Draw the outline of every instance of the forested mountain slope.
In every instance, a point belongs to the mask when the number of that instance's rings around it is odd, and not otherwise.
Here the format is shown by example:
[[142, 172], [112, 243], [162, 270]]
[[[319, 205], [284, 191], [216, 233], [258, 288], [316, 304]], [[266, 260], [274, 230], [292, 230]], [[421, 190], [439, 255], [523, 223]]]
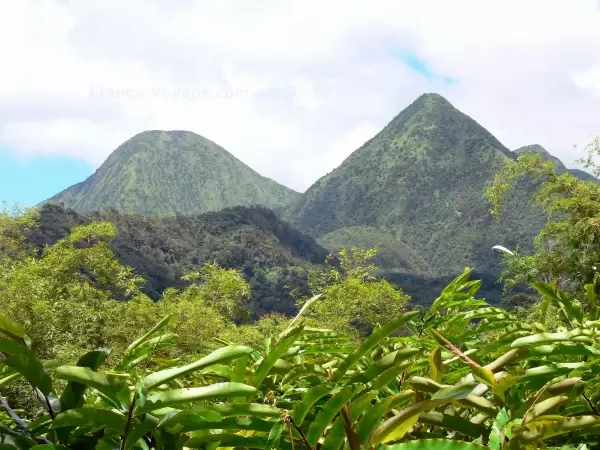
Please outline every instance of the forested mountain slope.
[[251, 206], [258, 205], [274, 208], [283, 207], [300, 194], [259, 174], [212, 141], [188, 131], [146, 131], [134, 136], [116, 149], [93, 175], [81, 182], [50, 198], [47, 202], [60, 203], [79, 212], [94, 211], [109, 207], [121, 211], [149, 215], [196, 214], [236, 206]]

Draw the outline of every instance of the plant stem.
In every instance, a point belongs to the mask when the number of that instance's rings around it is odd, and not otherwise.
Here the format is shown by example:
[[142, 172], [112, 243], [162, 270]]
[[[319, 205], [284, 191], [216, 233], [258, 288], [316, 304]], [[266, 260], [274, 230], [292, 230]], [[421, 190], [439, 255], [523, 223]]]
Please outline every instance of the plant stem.
[[121, 443], [120, 450], [124, 450], [125, 448], [127, 436], [128, 435], [130, 426], [133, 419], [134, 410], [136, 402], [137, 392], [135, 392], [131, 403], [129, 408], [128, 417], [125, 427], [124, 434], [123, 432]]
[[596, 408], [592, 403], [589, 398], [584, 394], [586, 393], [582, 393], [582, 395], [587, 402], [590, 407], [596, 416], [600, 416], [600, 414]]
[[289, 424], [293, 425], [300, 435], [303, 441], [309, 450], [314, 450], [312, 446], [309, 444], [302, 430], [295, 423], [292, 417], [288, 415], [285, 419], [285, 422]]

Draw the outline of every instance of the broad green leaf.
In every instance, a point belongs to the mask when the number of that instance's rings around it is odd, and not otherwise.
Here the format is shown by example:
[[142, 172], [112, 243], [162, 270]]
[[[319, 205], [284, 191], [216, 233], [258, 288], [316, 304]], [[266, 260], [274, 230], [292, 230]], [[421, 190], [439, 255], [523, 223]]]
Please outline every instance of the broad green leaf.
[[369, 439], [370, 445], [375, 445], [401, 439], [417, 422], [420, 413], [431, 409], [440, 404], [447, 402], [447, 400], [427, 400], [418, 402], [403, 409], [392, 417], [386, 420], [374, 430]]
[[419, 315], [419, 311], [412, 311], [392, 320], [381, 327], [374, 330], [372, 334], [362, 342], [362, 343], [356, 350], [346, 357], [335, 372], [334, 375], [333, 381], [337, 381], [341, 379], [351, 367], [355, 365], [363, 356], [382, 342], [386, 338], [395, 331], [409, 321], [415, 318]]
[[365, 383], [374, 379], [379, 374], [395, 365], [406, 361], [410, 361], [412, 357], [418, 354], [420, 350], [409, 348], [398, 350], [389, 353], [382, 357], [363, 372], [360, 372], [351, 379], [348, 383]]
[[477, 385], [473, 383], [468, 383], [470, 384], [465, 384], [447, 387], [444, 387], [437, 391], [431, 398], [432, 400], [451, 399], [464, 399], [468, 397]]
[[369, 389], [380, 390], [384, 388], [393, 381], [398, 379], [397, 378], [411, 365], [411, 361], [405, 361], [384, 371], [375, 379]]
[[24, 339], [26, 335], [24, 328], [20, 325], [6, 317], [0, 314], [0, 332], [13, 339], [20, 341]]
[[476, 438], [487, 434], [488, 429], [482, 425], [476, 424], [459, 416], [451, 415], [433, 411], [423, 412], [419, 414], [418, 421], [419, 422], [425, 423], [445, 428], [452, 431], [456, 431], [464, 435]]
[[594, 347], [580, 343], [571, 344], [569, 343], [559, 343], [557, 344], [537, 346], [529, 350], [531, 356], [539, 357], [557, 355], [583, 355], [600, 356], [600, 350]]
[[312, 406], [321, 398], [327, 395], [332, 395], [340, 391], [340, 387], [338, 385], [331, 383], [325, 383], [327, 384], [318, 385], [311, 388], [305, 393], [300, 402], [295, 405], [292, 416], [295, 423], [299, 426], [301, 426], [307, 414]]
[[269, 373], [276, 362], [294, 343], [298, 337], [303, 333], [303, 326], [299, 326], [290, 329], [275, 346], [262, 361], [259, 365], [251, 382], [252, 385], [258, 388], [265, 378]]
[[[234, 434], [211, 434], [193, 438], [186, 441], [184, 445], [187, 448], [199, 449], [212, 448], [231, 448], [236, 447], [247, 449], [264, 449], [266, 445], [266, 441], [264, 438], [253, 436], [245, 437]], [[208, 447], [209, 443], [219, 443], [218, 447]]]
[[590, 330], [578, 328], [570, 331], [551, 333], [541, 333], [519, 338], [512, 342], [511, 346], [514, 348], [519, 348], [536, 346], [548, 344], [556, 342], [572, 342], [576, 341], [580, 342], [593, 343], [594, 332]]
[[150, 412], [165, 407], [190, 403], [194, 401], [212, 399], [236, 397], [254, 395], [257, 391], [255, 387], [239, 383], [218, 383], [204, 387], [176, 389], [150, 395], [147, 399], [145, 405], [136, 409], [136, 414], [141, 414], [145, 412]]
[[415, 391], [407, 390], [393, 396], [384, 398], [380, 402], [368, 409], [360, 420], [355, 430], [360, 439], [364, 442], [366, 442], [372, 432], [381, 422], [382, 417], [392, 409], [410, 400], [415, 396]]
[[570, 372], [583, 367], [585, 363], [557, 363], [555, 364], [550, 364], [527, 369], [524, 374], [523, 374], [518, 377], [519, 382], [522, 382], [537, 378], [553, 378], [560, 375], [569, 373]]
[[326, 402], [311, 424], [306, 437], [308, 442], [311, 446], [315, 446], [322, 436], [324, 431], [328, 427], [344, 405], [350, 401], [350, 399], [363, 387], [360, 385], [351, 385], [342, 389]]
[[[263, 432], [269, 432], [273, 426], [273, 422], [260, 419], [253, 417], [234, 417], [222, 418], [220, 417], [216, 420], [209, 420], [212, 418], [198, 414], [190, 414], [186, 412], [185, 414], [177, 414], [161, 425], [161, 428], [169, 428], [177, 424], [181, 425], [181, 432], [188, 432], [198, 430], [226, 429], [233, 430], [249, 430]], [[213, 416], [218, 413], [212, 412]]]
[[281, 421], [277, 421], [272, 427], [269, 433], [266, 444], [264, 448], [266, 450], [271, 450], [277, 448], [275, 447], [279, 442], [279, 440], [284, 429], [286, 425]]
[[[57, 444], [42, 444], [31, 447], [30, 450], [67, 450], [67, 447]], [[0, 445], [0, 450], [1, 450], [2, 447]], [[10, 446], [14, 449], [15, 447]]]
[[569, 392], [581, 381], [581, 377], [571, 377], [573, 378], [568, 378], [555, 383], [548, 386], [546, 389], [547, 392], [557, 395]]
[[12, 354], [2, 360], [2, 363], [9, 367], [10, 367], [22, 374], [30, 383], [36, 387], [45, 395], [49, 395], [52, 390], [52, 381], [49, 375], [45, 371], [41, 362], [36, 358], [29, 357], [23, 354]]
[[51, 425], [51, 429], [56, 429], [64, 427], [90, 427], [95, 428], [104, 426], [119, 433], [123, 433], [124, 431], [127, 418], [123, 415], [112, 410], [96, 408], [78, 408], [63, 412], [56, 416]]
[[95, 372], [88, 367], [68, 366], [62, 366], [55, 369], [54, 373], [55, 377], [64, 380], [81, 384], [94, 389], [110, 397], [113, 397], [124, 401], [129, 402], [130, 398], [130, 393], [127, 384], [122, 378]]
[[583, 310], [576, 300], [573, 299], [564, 292], [560, 291], [554, 286], [538, 280], [538, 282], [531, 283], [541, 296], [550, 300], [560, 310], [565, 321], [569, 324], [572, 329], [582, 325], [583, 319]]
[[489, 447], [494, 450], [502, 450], [503, 442], [504, 444], [505, 434], [504, 427], [509, 420], [509, 416], [506, 408], [503, 408], [498, 414], [495, 419], [490, 432], [489, 441]]
[[[321, 445], [321, 450], [338, 450], [342, 445], [347, 436], [348, 431], [345, 426], [343, 418], [340, 414], [336, 420], [330, 430], [328, 431], [322, 446]], [[350, 423], [352, 424], [371, 406], [371, 402], [377, 395], [379, 391], [369, 391], [353, 400], [349, 408], [350, 410]], [[352, 431], [351, 431], [355, 446], [360, 449], [360, 439], [354, 431], [354, 426], [352, 426]], [[354, 448], [350, 443], [350, 448]]]
[[[83, 404], [83, 396], [86, 386], [85, 384], [77, 383], [79, 382], [70, 381], [64, 389], [60, 399], [63, 411], [75, 408], [80, 408]], [[82, 356], [77, 363], [77, 367], [86, 367], [93, 371], [97, 370], [110, 354], [110, 349], [101, 349], [99, 350], [91, 351]]]
[[600, 424], [600, 418], [591, 416], [581, 416], [579, 417], [567, 418], [555, 421], [530, 429], [523, 427], [521, 430], [522, 432], [512, 437], [522, 444], [527, 444], [544, 440], [556, 436], [569, 433], [575, 431], [598, 427]]
[[280, 409], [270, 405], [254, 403], [247, 404], [229, 403], [217, 403], [209, 405], [195, 407], [191, 410], [195, 413], [203, 414], [206, 412], [216, 412], [223, 417], [238, 416], [245, 416], [274, 417], [278, 417], [282, 414]]
[[474, 443], [459, 441], [444, 439], [422, 439], [383, 447], [387, 450], [486, 450], [488, 447]]
[[529, 422], [539, 416], [544, 415], [548, 412], [557, 407], [564, 404], [568, 403], [570, 399], [568, 396], [558, 396], [549, 398], [534, 405], [527, 413], [523, 418], [523, 423]]
[[147, 413], [142, 421], [133, 423], [133, 427], [127, 436], [125, 443], [125, 450], [128, 450], [132, 448], [137, 444], [140, 439], [151, 431], [157, 426], [159, 422], [157, 418]]
[[425, 377], [413, 376], [410, 381], [411, 386], [416, 390], [421, 392], [434, 393], [445, 387], [451, 387], [449, 386], [443, 385]]
[[0, 338], [0, 352], [6, 355], [11, 354], [21, 354], [31, 358], [36, 358], [35, 353], [24, 345], [25, 344], [11, 339]]
[[441, 347], [437, 346], [435, 350], [431, 354], [429, 357], [430, 371], [429, 377], [433, 380], [439, 383], [442, 381], [442, 377], [444, 372], [444, 366], [442, 360], [441, 351]]
[[485, 367], [472, 367], [472, 372], [475, 379], [491, 387], [495, 386], [497, 383], [493, 372]]
[[201, 369], [215, 364], [227, 362], [250, 354], [254, 350], [245, 346], [228, 346], [215, 351], [193, 363], [183, 366], [171, 368], [150, 374], [142, 381], [148, 390], [174, 379]]

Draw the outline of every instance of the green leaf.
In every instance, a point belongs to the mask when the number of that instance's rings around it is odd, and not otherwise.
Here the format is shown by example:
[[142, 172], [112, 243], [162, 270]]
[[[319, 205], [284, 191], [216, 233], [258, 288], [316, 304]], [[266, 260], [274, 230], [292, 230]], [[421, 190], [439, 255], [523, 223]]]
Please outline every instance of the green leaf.
[[428, 411], [430, 412], [424, 412], [419, 415], [418, 422], [425, 423], [445, 428], [452, 431], [455, 431], [464, 435], [476, 438], [487, 434], [488, 430], [487, 428], [481, 425], [477, 424], [458, 416], [440, 413], [442, 412]]
[[[30, 450], [67, 450], [67, 447], [63, 446], [64, 445], [52, 444], [42, 444], [31, 447]], [[10, 446], [13, 448], [15, 447]]]
[[142, 381], [148, 390], [156, 386], [160, 385], [174, 379], [201, 369], [212, 365], [227, 362], [248, 355], [254, 350], [245, 346], [228, 346], [215, 351], [193, 363], [184, 366], [171, 368], [150, 374]]
[[581, 417], [566, 418], [561, 420], [553, 421], [531, 429], [526, 427], [522, 427], [519, 433], [512, 437], [521, 444], [528, 444], [548, 439], [548, 438], [581, 430], [597, 427], [600, 425], [600, 418], [591, 416], [579, 416]]
[[442, 388], [434, 394], [431, 398], [432, 400], [451, 399], [464, 399], [468, 397], [477, 385], [474, 382], [465, 384], [447, 387]]
[[568, 403], [570, 399], [568, 396], [555, 396], [557, 397], [552, 397], [538, 403], [534, 406], [529, 411], [523, 418], [523, 423], [530, 422], [537, 417], [545, 414], [555, 408], [561, 405]]
[[346, 387], [336, 394], [324, 404], [321, 411], [319, 412], [310, 426], [307, 435], [307, 441], [311, 446], [315, 446], [325, 430], [331, 423], [341, 409], [362, 387], [361, 385], [352, 385]]
[[283, 333], [285, 333], [289, 331], [296, 323], [299, 319], [306, 311], [309, 307], [321, 297], [322, 297], [322, 294], [317, 294], [319, 295], [314, 296], [305, 302], [301, 309], [300, 310]]
[[[80, 408], [83, 404], [83, 395], [87, 385], [72, 381], [70, 381], [64, 389], [60, 399], [62, 410], [64, 411], [75, 408]], [[86, 367], [95, 372], [111, 353], [110, 349], [101, 349], [86, 353], [85, 355], [81, 357], [77, 363], [77, 367]]]
[[430, 371], [430, 378], [435, 381], [441, 383], [444, 370], [444, 366], [442, 360], [441, 351], [441, 347], [437, 346], [435, 350], [431, 354], [429, 357]]
[[415, 392], [408, 390], [395, 395], [392, 397], [387, 397], [383, 399], [378, 403], [367, 410], [357, 425], [355, 430], [361, 441], [366, 442], [372, 432], [380, 423], [382, 417], [392, 409], [410, 400], [415, 396]]
[[505, 434], [504, 427], [509, 420], [509, 416], [506, 408], [503, 408], [497, 415], [493, 423], [489, 438], [489, 447], [494, 450], [501, 450], [505, 439]]
[[369, 439], [370, 444], [375, 445], [401, 439], [418, 421], [419, 414], [449, 401], [445, 400], [429, 400], [418, 402], [403, 409], [392, 417], [386, 420], [374, 430]]
[[136, 408], [136, 414], [140, 414], [151, 411], [170, 406], [179, 405], [201, 400], [223, 398], [237, 397], [253, 395], [257, 392], [257, 389], [251, 386], [240, 383], [218, 383], [204, 387], [187, 388], [171, 390], [152, 395], [148, 397], [144, 406]]
[[153, 327], [153, 328], [140, 338], [130, 344], [126, 350], [126, 353], [131, 351], [138, 347], [143, 343], [151, 336], [158, 331], [166, 327], [171, 319], [171, 314], [169, 314], [166, 316]]
[[188, 448], [195, 448], [199, 449], [212, 448], [216, 447], [208, 447], [207, 444], [212, 443], [218, 443], [218, 448], [228, 448], [237, 447], [247, 449], [253, 449], [251, 448], [261, 449], [265, 449], [266, 441], [262, 438], [253, 436], [249, 437], [244, 437], [234, 434], [211, 434], [193, 438], [190, 439], [185, 442], [184, 446]]
[[126, 383], [122, 378], [114, 376], [108, 376], [105, 374], [95, 372], [88, 367], [70, 366], [62, 366], [55, 369], [54, 375], [57, 378], [72, 382], [78, 383], [95, 389], [100, 392], [110, 397], [116, 398], [124, 401], [129, 402], [130, 398], [130, 392]]
[[471, 371], [473, 375], [476, 380], [487, 385], [488, 386], [492, 387], [497, 385], [497, 382], [492, 371], [484, 367], [472, 367]]
[[340, 391], [340, 387], [338, 385], [331, 383], [327, 383], [312, 387], [305, 393], [300, 402], [295, 405], [292, 415], [295, 423], [299, 426], [301, 426], [307, 414], [316, 401], [327, 395], [332, 395]]
[[570, 331], [551, 333], [541, 333], [516, 339], [511, 345], [512, 348], [517, 348], [537, 346], [557, 342], [571, 342], [576, 341], [581, 342], [594, 343], [594, 332], [588, 329], [582, 329], [578, 328]]
[[284, 429], [286, 425], [280, 421], [274, 424], [269, 433], [268, 437], [267, 442], [264, 448], [266, 450], [271, 450], [277, 448], [275, 447], [279, 442], [279, 440]]
[[129, 433], [126, 438], [125, 445], [125, 450], [133, 448], [140, 439], [151, 431], [157, 426], [159, 422], [157, 418], [149, 414], [146, 414], [143, 421], [139, 422], [134, 422], [132, 430]]
[[203, 414], [207, 412], [216, 412], [223, 417], [238, 416], [279, 417], [281, 414], [281, 410], [273, 406], [255, 403], [244, 404], [238, 403], [215, 403], [215, 404], [203, 406], [197, 406], [192, 409], [193, 413]]
[[583, 355], [600, 356], [600, 350], [594, 347], [580, 343], [570, 344], [572, 343], [557, 343], [559, 344], [543, 345], [530, 349], [530, 356], [540, 357], [556, 355]]
[[56, 429], [64, 427], [105, 427], [119, 433], [124, 433], [125, 425], [127, 420], [125, 416], [109, 409], [91, 408], [76, 408], [58, 414], [52, 422], [50, 429]]
[[363, 341], [363, 342], [356, 350], [346, 357], [335, 372], [334, 374], [333, 381], [339, 381], [351, 367], [355, 365], [361, 358], [378, 345], [387, 337], [409, 321], [419, 316], [419, 311], [413, 311], [404, 314], [388, 322], [380, 328], [375, 329], [371, 335]]
[[25, 339], [26, 335], [24, 328], [20, 325], [6, 317], [0, 314], [0, 332], [15, 340], [20, 341]]
[[396, 444], [384, 447], [387, 450], [487, 450], [489, 447], [473, 443], [443, 439], [422, 439], [399, 444]]
[[36, 358], [35, 353], [24, 345], [25, 344], [14, 340], [2, 338], [0, 338], [0, 353], [4, 353], [5, 355], [12, 354], [21, 354], [31, 358]]
[[573, 299], [564, 292], [560, 291], [556, 287], [541, 281], [539, 281], [532, 284], [541, 296], [550, 300], [560, 311], [564, 321], [568, 323], [572, 329], [582, 325], [583, 319], [583, 310], [576, 300]]
[[410, 348], [406, 348], [394, 351], [387, 354], [370, 366], [364, 371], [358, 373], [348, 382], [349, 384], [356, 383], [365, 383], [374, 379], [377, 375], [399, 363], [410, 361], [411, 358], [419, 353], [419, 350]]
[[1, 361], [7, 366], [12, 368], [22, 374], [30, 383], [36, 387], [45, 395], [49, 395], [52, 390], [52, 381], [49, 375], [44, 370], [42, 363], [36, 358], [29, 357], [23, 354], [12, 354]]
[[291, 347], [303, 331], [303, 326], [299, 326], [290, 329], [275, 346], [262, 361], [259, 365], [251, 382], [252, 385], [258, 388], [275, 364], [278, 359]]

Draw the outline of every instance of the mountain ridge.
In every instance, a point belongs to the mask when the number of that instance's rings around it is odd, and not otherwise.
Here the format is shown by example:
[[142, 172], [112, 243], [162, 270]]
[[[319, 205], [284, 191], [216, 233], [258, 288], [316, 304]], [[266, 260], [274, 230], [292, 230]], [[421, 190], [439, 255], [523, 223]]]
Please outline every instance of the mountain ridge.
[[283, 217], [302, 231], [320, 239], [325, 236], [337, 246], [353, 244], [352, 228], [369, 227], [371, 236], [363, 245], [379, 240], [374, 230], [380, 229], [382, 240], [394, 239], [409, 254], [411, 248], [417, 250], [429, 266], [429, 270], [440, 274], [459, 273], [464, 266], [471, 265], [482, 271], [498, 271], [498, 260], [493, 258], [488, 250], [500, 243], [510, 247], [531, 242], [544, 218], [523, 207], [532, 189], [517, 192], [515, 198], [509, 200], [509, 208], [516, 213], [508, 213], [495, 222], [489, 214], [483, 191], [507, 158], [514, 159], [516, 155], [469, 116], [454, 108], [450, 102], [438, 94], [423, 94], [395, 117], [381, 131], [355, 151], [338, 167], [311, 186], [302, 197], [285, 211]]
[[61, 203], [80, 212], [93, 211], [111, 207], [121, 211], [152, 215], [195, 214], [231, 207], [260, 205], [276, 209], [287, 205], [300, 194], [258, 173], [214, 142], [192, 132], [180, 130], [163, 131], [159, 130], [149, 130], [137, 134], [120, 145], [92, 175], [85, 180], [68, 188], [42, 203]]

